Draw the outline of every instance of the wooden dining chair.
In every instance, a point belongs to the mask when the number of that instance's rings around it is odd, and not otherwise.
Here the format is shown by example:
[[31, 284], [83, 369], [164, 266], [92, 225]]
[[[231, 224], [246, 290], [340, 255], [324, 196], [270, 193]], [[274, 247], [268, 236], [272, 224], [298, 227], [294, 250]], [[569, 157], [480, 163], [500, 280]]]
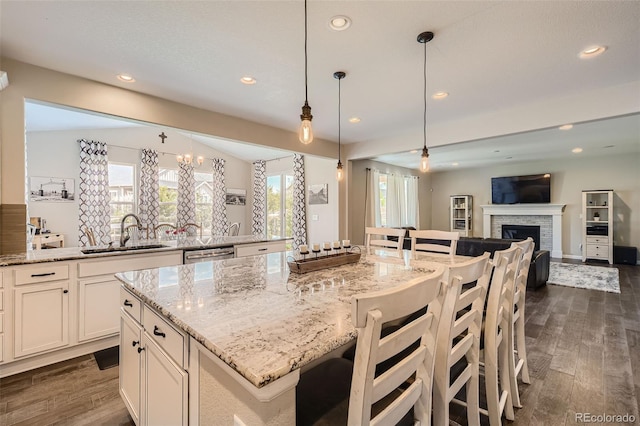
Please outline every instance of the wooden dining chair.
[[[480, 425], [479, 386], [479, 355], [482, 319], [487, 290], [493, 266], [489, 259], [489, 253], [485, 252], [483, 255], [463, 263], [450, 266], [448, 272], [449, 276], [458, 279], [461, 284], [456, 290], [452, 286], [449, 291], [455, 291], [455, 303], [446, 306], [451, 312], [442, 311], [445, 318], [452, 318], [451, 322], [441, 321], [438, 336], [433, 393], [433, 416], [435, 425], [448, 425], [450, 418], [450, 402], [457, 402], [466, 407], [468, 425], [476, 426]], [[466, 403], [454, 399], [456, 394], [465, 387]]]
[[365, 227], [365, 245], [368, 250], [370, 247], [391, 248], [396, 249], [399, 255], [402, 256], [403, 247], [406, 230], [404, 229], [387, 228]]
[[509, 374], [509, 353], [508, 342], [506, 337], [509, 318], [508, 289], [513, 287], [516, 272], [513, 265], [517, 263], [521, 252], [520, 248], [513, 246], [505, 250], [495, 252], [493, 259], [494, 269], [487, 298], [487, 306], [483, 324], [483, 334], [484, 338], [480, 356], [480, 366], [484, 367], [483, 371], [486, 392], [487, 409], [480, 408], [480, 412], [488, 417], [492, 426], [501, 425], [503, 413], [508, 420], [514, 420], [513, 401], [512, 403]]
[[512, 289], [509, 294], [509, 304], [510, 304], [507, 336], [509, 351], [509, 368], [510, 372], [509, 376], [513, 405], [519, 408], [522, 406], [520, 401], [517, 378], [521, 374], [523, 383], [530, 384], [530, 378], [527, 359], [525, 337], [525, 306], [526, 286], [528, 274], [535, 245], [534, 240], [530, 237], [523, 241], [512, 243], [512, 246], [518, 247], [522, 250], [517, 267], [515, 280]]
[[457, 245], [459, 238], [459, 232], [453, 232], [434, 230], [411, 230], [409, 234], [411, 238], [411, 255], [415, 260], [417, 251], [424, 251], [448, 254], [453, 257], [456, 253]]
[[[443, 280], [443, 269], [394, 288], [352, 296], [352, 321], [358, 332], [355, 361], [351, 362], [343, 358], [333, 358], [302, 374], [296, 390], [296, 425], [329, 424], [367, 425], [372, 424], [392, 425], [399, 424], [413, 424], [417, 420], [424, 425], [431, 424], [431, 401], [433, 373], [438, 330], [441, 322], [451, 320], [444, 316], [444, 312], [453, 313], [452, 308], [446, 308], [447, 303], [453, 305], [456, 301], [449, 296], [449, 284]], [[382, 324], [405, 317], [428, 306], [421, 315], [381, 338]], [[378, 364], [391, 361], [395, 363], [379, 375], [375, 372]]]
[[153, 228], [153, 237], [160, 240], [173, 238], [177, 229], [175, 225], [167, 223], [160, 223]]
[[202, 238], [202, 226], [195, 223], [186, 223], [178, 228], [184, 231], [186, 235], [192, 237], [197, 236], [201, 238]]
[[231, 224], [228, 229], [228, 236], [236, 236], [239, 234], [240, 222], [235, 222]]

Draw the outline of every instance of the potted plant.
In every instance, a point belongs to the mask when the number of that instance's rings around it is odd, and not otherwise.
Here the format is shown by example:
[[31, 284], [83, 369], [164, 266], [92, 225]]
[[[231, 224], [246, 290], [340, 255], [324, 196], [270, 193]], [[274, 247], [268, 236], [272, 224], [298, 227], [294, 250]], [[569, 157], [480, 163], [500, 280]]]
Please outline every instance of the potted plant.
[[593, 217], [594, 221], [598, 221], [600, 220], [600, 216], [599, 212], [594, 212], [594, 213]]

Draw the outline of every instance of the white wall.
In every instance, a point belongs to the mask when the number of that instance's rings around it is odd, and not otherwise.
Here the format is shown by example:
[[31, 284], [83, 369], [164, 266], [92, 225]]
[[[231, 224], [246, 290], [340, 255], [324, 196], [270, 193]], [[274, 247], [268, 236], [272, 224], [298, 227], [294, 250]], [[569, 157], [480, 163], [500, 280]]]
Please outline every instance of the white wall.
[[482, 210], [480, 205], [491, 203], [491, 177], [547, 173], [551, 173], [551, 203], [566, 204], [563, 220], [563, 255], [581, 256], [581, 194], [582, 190], [605, 189], [614, 189], [614, 241], [616, 245], [640, 247], [640, 154], [633, 154], [592, 158], [577, 157], [568, 159], [511, 164], [487, 168], [466, 169], [455, 171], [431, 173], [432, 195], [432, 228], [437, 229], [449, 229], [449, 196], [456, 194], [468, 194], [473, 196], [473, 236], [482, 237]]
[[[169, 136], [164, 144], [160, 141], [158, 128], [150, 126], [119, 129], [50, 131], [44, 132], [31, 132], [27, 134], [27, 176], [62, 177], [75, 179], [75, 200], [71, 203], [58, 203], [28, 202], [28, 211], [30, 216], [39, 216], [47, 219], [47, 229], [65, 234], [65, 246], [78, 246], [78, 200], [77, 191], [79, 184], [79, 148], [78, 139], [97, 140], [108, 144], [109, 161], [139, 164], [140, 148], [151, 148], [168, 154], [159, 154], [159, 163], [161, 167], [176, 168], [176, 159], [174, 154], [191, 151], [196, 155], [203, 155], [206, 159], [217, 158], [225, 158], [225, 183], [228, 188], [247, 189], [247, 202], [245, 206], [227, 206], [227, 217], [230, 222], [241, 222], [240, 234], [246, 234], [250, 232], [252, 196], [251, 189], [251, 164], [198, 143], [176, 131], [162, 129]], [[210, 159], [196, 170], [206, 172], [212, 170]], [[117, 146], [133, 148], [128, 150]]]
[[[347, 237], [338, 235], [338, 183], [335, 177], [336, 160], [304, 155], [305, 167], [305, 197], [307, 224], [307, 243], [312, 244], [333, 241], [340, 239], [348, 239]], [[328, 204], [318, 205], [308, 205], [308, 191], [309, 185], [320, 184], [328, 183]], [[293, 174], [293, 157], [291, 156], [267, 162], [266, 168], [268, 174], [288, 172]], [[313, 219], [317, 216], [317, 220]]]

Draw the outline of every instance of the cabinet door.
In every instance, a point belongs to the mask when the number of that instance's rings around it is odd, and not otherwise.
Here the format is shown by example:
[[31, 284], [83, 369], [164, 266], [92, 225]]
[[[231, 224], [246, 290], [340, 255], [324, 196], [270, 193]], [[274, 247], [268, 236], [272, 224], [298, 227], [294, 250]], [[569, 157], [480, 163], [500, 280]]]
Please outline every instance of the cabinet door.
[[120, 319], [119, 385], [120, 394], [136, 424], [139, 424], [140, 413], [142, 366], [142, 356], [139, 351], [141, 344], [142, 329], [140, 325], [134, 321], [126, 314], [122, 313]]
[[144, 388], [144, 398], [145, 404], [143, 425], [187, 425], [188, 385], [188, 375], [170, 359], [145, 331], [143, 335], [144, 353], [144, 375], [145, 379]]
[[15, 358], [37, 353], [65, 346], [69, 344], [69, 320], [68, 281], [52, 283], [22, 286], [14, 289], [14, 302], [15, 316], [14, 320]]
[[78, 341], [84, 341], [117, 333], [119, 328], [119, 290], [120, 286], [118, 281], [112, 278], [101, 280], [83, 280], [79, 282], [79, 308], [78, 313], [79, 317], [78, 330], [79, 334]]

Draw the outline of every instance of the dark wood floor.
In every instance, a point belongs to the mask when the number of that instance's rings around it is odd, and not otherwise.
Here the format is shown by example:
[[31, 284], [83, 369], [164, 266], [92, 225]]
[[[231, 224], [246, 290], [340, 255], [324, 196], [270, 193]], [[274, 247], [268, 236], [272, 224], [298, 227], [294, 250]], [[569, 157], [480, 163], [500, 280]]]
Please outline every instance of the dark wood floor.
[[[532, 381], [529, 385], [519, 384], [523, 407], [516, 411], [516, 418], [512, 425], [523, 426], [549, 425], [553, 426], [578, 424], [575, 413], [590, 413], [594, 415], [633, 415], [639, 425], [640, 387], [640, 266], [616, 265], [620, 272], [620, 294], [549, 285], [537, 291], [527, 291], [526, 310], [526, 328], [529, 365]], [[118, 394], [118, 368], [99, 370], [92, 355], [79, 358], [6, 378], [0, 380], [0, 425], [134, 425]], [[483, 424], [488, 424], [487, 419], [483, 417]]]

